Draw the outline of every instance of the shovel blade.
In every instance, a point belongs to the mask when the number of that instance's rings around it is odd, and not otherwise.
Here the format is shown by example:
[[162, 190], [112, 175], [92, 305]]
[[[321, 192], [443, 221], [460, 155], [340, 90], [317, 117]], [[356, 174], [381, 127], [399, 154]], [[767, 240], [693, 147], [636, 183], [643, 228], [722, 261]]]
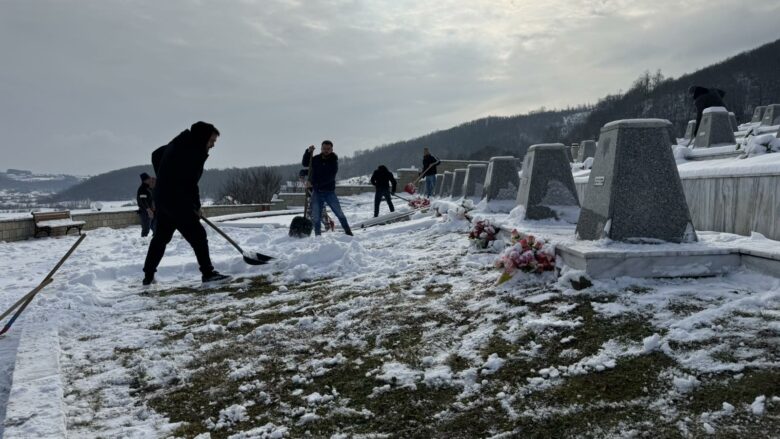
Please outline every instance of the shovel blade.
[[409, 183], [405, 185], [404, 190], [406, 192], [410, 194], [414, 194], [416, 192], [416, 188], [414, 184], [410, 183]]
[[254, 265], [264, 265], [274, 258], [272, 257], [258, 253], [252, 253], [252, 258], [248, 255], [243, 255], [243, 259], [247, 264]]

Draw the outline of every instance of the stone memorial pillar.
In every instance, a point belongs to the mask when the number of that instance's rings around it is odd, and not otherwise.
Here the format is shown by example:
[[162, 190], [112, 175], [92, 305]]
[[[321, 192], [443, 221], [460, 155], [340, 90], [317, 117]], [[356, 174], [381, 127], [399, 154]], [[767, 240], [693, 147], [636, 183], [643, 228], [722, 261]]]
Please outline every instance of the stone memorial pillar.
[[572, 162], [576, 162], [579, 161], [579, 156], [580, 144], [576, 143], [572, 143], [571, 148], [571, 150]]
[[727, 111], [725, 107], [709, 107], [704, 110], [698, 131], [694, 143], [694, 148], [706, 148], [715, 146], [734, 145], [736, 142]]
[[482, 164], [469, 164], [467, 168], [464, 185], [464, 198], [481, 199], [483, 191], [488, 165]]
[[668, 129], [669, 121], [660, 119], [635, 119], [611, 122], [601, 129], [598, 146], [576, 230], [577, 238], [587, 240], [609, 239], [631, 242], [689, 242], [697, 240], [672, 150], [669, 148]]
[[696, 121], [694, 120], [690, 120], [687, 125], [684, 137], [686, 140], [690, 140], [693, 138], [696, 125]]
[[515, 157], [510, 156], [491, 157], [487, 170], [484, 191], [484, 196], [488, 202], [496, 200], [516, 200], [519, 183], [518, 171]]
[[594, 157], [595, 155], [597, 143], [593, 140], [585, 140], [580, 143], [578, 162], [584, 162], [587, 158]]
[[443, 174], [436, 174], [436, 178], [434, 188], [433, 195], [438, 197], [441, 191], [441, 190], [443, 179]]
[[738, 123], [734, 112], [729, 112], [729, 119], [731, 123], [732, 129], [734, 132], [738, 131], [738, 128], [739, 124]]
[[767, 106], [766, 106], [761, 122], [761, 126], [771, 126], [780, 125], [780, 104], [772, 104]]
[[454, 172], [452, 185], [450, 190], [450, 194], [453, 199], [459, 199], [463, 197], [463, 191], [466, 173], [468, 169], [455, 169]]
[[668, 128], [670, 143], [671, 146], [676, 146], [677, 144], [677, 139], [676, 132], [674, 129], [673, 125], [670, 125]]
[[441, 191], [439, 195], [441, 197], [446, 197], [450, 195], [450, 193], [453, 177], [453, 173], [449, 171], [444, 171], [443, 177]]
[[753, 123], [758, 123], [762, 122], [764, 114], [766, 107], [764, 106], [759, 106], [755, 107], [753, 115], [751, 121]]
[[524, 205], [524, 213], [522, 219], [538, 220], [550, 218], [559, 219], [566, 219], [572, 222], [576, 222], [579, 211], [579, 202], [570, 166], [565, 153], [566, 146], [559, 143], [554, 144], [540, 144], [531, 146], [525, 156], [522, 168], [522, 174], [516, 200], [517, 205]]

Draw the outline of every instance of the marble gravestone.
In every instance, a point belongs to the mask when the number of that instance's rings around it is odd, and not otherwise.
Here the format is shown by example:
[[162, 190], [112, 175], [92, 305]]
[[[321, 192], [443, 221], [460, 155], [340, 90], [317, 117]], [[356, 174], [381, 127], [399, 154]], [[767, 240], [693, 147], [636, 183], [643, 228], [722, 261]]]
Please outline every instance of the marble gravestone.
[[669, 136], [671, 143], [670, 145], [675, 146], [677, 145], [677, 139], [676, 132], [673, 125], [672, 125], [668, 127], [669, 135]]
[[766, 107], [761, 122], [761, 126], [771, 126], [780, 125], [780, 104], [772, 104], [767, 106]]
[[764, 106], [756, 106], [754, 110], [753, 117], [752, 115], [751, 123], [758, 123], [762, 122], [764, 114], [766, 107]]
[[594, 240], [605, 238], [619, 241], [636, 242], [691, 242], [697, 240], [673, 153], [669, 146], [668, 129], [669, 121], [661, 119], [635, 119], [611, 122], [601, 129], [594, 165], [591, 171], [576, 230], [577, 239]]
[[466, 173], [467, 169], [455, 169], [454, 171], [452, 185], [450, 190], [450, 194], [453, 199], [458, 199], [463, 197], [463, 191]]
[[464, 197], [469, 198], [481, 198], [482, 196], [487, 170], [487, 165], [483, 164], [469, 164], [467, 168], [464, 184]]
[[453, 177], [453, 173], [449, 171], [445, 171], [443, 174], [442, 185], [441, 190], [439, 194], [440, 197], [446, 197], [450, 195], [450, 193]]
[[691, 140], [694, 136], [694, 131], [696, 127], [696, 121], [694, 120], [690, 120], [687, 125], [684, 137], [687, 140]]
[[573, 163], [576, 157], [572, 155], [572, 150], [569, 148], [567, 148], [566, 152], [565, 152], [570, 163]]
[[570, 166], [565, 153], [566, 146], [559, 143], [554, 144], [540, 144], [531, 146], [525, 156], [522, 168], [522, 174], [516, 200], [517, 205], [524, 205], [524, 214], [522, 219], [537, 220], [552, 218], [557, 219], [566, 219], [575, 222], [579, 213], [579, 202]]
[[434, 196], [438, 196], [440, 194], [443, 180], [443, 174], [436, 174], [436, 178], [433, 193]]
[[723, 107], [710, 107], [704, 110], [698, 131], [693, 144], [694, 148], [706, 148], [715, 146], [732, 145], [736, 144], [736, 141], [727, 110]]
[[484, 197], [488, 202], [496, 200], [516, 200], [517, 192], [519, 185], [519, 179], [517, 166], [515, 157], [511, 156], [500, 156], [490, 158], [487, 170], [484, 188]]
[[579, 158], [579, 151], [581, 146], [577, 143], [573, 143], [571, 146], [571, 150], [572, 162], [575, 162], [580, 161]]
[[593, 140], [585, 140], [580, 143], [578, 162], [584, 162], [587, 158], [594, 157], [595, 155], [597, 143]]
[[738, 123], [734, 112], [729, 112], [729, 119], [731, 123], [732, 129], [734, 132], [738, 131], [738, 128], [739, 124]]

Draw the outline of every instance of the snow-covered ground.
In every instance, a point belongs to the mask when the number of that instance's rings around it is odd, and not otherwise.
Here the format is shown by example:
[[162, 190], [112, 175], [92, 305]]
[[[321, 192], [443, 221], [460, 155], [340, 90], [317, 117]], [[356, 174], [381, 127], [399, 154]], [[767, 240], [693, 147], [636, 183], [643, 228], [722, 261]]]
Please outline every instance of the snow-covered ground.
[[[244, 248], [277, 255], [277, 263], [259, 267], [245, 265], [229, 244], [209, 230], [210, 247], [217, 270], [234, 275], [235, 283], [202, 288], [192, 250], [178, 235], [169, 246], [157, 277], [158, 283], [147, 289], [140, 286], [141, 268], [148, 243], [138, 228], [94, 230], [5, 338], [0, 338], [0, 416], [8, 399], [9, 375], [19, 333], [29, 328], [52, 327], [59, 329], [64, 419], [70, 437], [337, 437], [637, 437], [651, 433], [660, 437], [699, 437], [711, 432], [732, 437], [766, 437], [780, 429], [780, 280], [742, 269], [721, 277], [677, 280], [615, 279], [576, 292], [564, 277], [524, 275], [497, 287], [496, 255], [472, 250], [466, 237], [468, 221], [418, 214], [409, 221], [356, 231], [353, 238], [337, 232], [298, 241], [287, 236], [290, 217], [244, 219], [222, 225]], [[50, 238], [0, 244], [0, 306], [3, 310], [36, 285], [72, 243], [74, 238]], [[373, 195], [342, 198], [350, 223], [371, 217]], [[492, 214], [494, 221], [512, 224], [512, 217]]]

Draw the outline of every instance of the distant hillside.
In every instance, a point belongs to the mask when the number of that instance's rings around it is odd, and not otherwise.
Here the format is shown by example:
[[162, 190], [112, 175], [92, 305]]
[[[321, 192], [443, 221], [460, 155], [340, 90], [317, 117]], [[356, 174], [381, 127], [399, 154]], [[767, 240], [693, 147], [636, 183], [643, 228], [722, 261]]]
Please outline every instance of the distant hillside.
[[[780, 40], [773, 42], [676, 79], [664, 78], [661, 72], [642, 74], [626, 91], [607, 96], [591, 106], [583, 106], [561, 110], [541, 110], [522, 115], [484, 118], [415, 138], [356, 152], [352, 157], [340, 157], [339, 179], [369, 174], [381, 163], [392, 169], [414, 165], [420, 167], [423, 147], [429, 147], [438, 158], [485, 160], [498, 155], [511, 155], [523, 157], [529, 146], [536, 143], [561, 142], [568, 144], [588, 139], [597, 139], [602, 126], [613, 120], [632, 118], [663, 118], [673, 121], [678, 136], [682, 136], [688, 120], [695, 117], [695, 110], [687, 93], [688, 87], [693, 84], [720, 88], [726, 91], [725, 103], [741, 123], [749, 120], [755, 106], [780, 102]], [[133, 198], [140, 172], [150, 172], [150, 166], [136, 166], [96, 176], [57, 195], [56, 200], [120, 200]], [[216, 197], [221, 187], [235, 169], [206, 170], [201, 181], [201, 189], [203, 197]], [[296, 164], [275, 167], [285, 180], [294, 179], [300, 166]]]
[[676, 79], [664, 78], [660, 72], [653, 75], [647, 72], [638, 78], [627, 92], [605, 97], [594, 106], [585, 120], [561, 138], [567, 143], [597, 138], [602, 126], [611, 121], [632, 118], [664, 118], [672, 122], [679, 137], [683, 136], [688, 121], [695, 118], [695, 109], [687, 91], [692, 84], [719, 88], [727, 92], [724, 100], [729, 111], [733, 111], [740, 124], [750, 121], [754, 107], [780, 102], [780, 39], [750, 51], [739, 54], [721, 62]]
[[356, 152], [353, 157], [340, 159], [340, 173], [342, 178], [370, 173], [381, 163], [392, 169], [412, 166], [422, 167], [422, 149], [427, 146], [435, 156], [441, 159], [488, 159], [497, 152], [508, 153], [517, 157], [523, 157], [531, 144], [557, 141], [566, 133], [587, 116], [587, 109], [582, 108], [548, 111], [542, 110], [523, 115], [504, 117], [489, 117], [469, 122], [449, 129], [436, 132], [410, 140], [385, 145], [369, 150]]
[[[141, 182], [140, 174], [144, 172], [154, 175], [152, 165], [139, 165], [108, 172], [92, 177], [53, 196], [49, 199], [55, 202], [64, 201], [85, 200], [118, 201], [135, 199], [136, 191]], [[205, 170], [199, 184], [202, 198], [216, 198], [219, 194], [219, 190], [237, 168]], [[285, 179], [297, 174], [298, 167], [293, 165], [275, 167]]]
[[78, 184], [83, 178], [70, 175], [40, 174], [35, 174], [30, 171], [14, 169], [8, 169], [7, 172], [0, 172], [0, 190], [11, 190], [19, 192], [58, 192]]

